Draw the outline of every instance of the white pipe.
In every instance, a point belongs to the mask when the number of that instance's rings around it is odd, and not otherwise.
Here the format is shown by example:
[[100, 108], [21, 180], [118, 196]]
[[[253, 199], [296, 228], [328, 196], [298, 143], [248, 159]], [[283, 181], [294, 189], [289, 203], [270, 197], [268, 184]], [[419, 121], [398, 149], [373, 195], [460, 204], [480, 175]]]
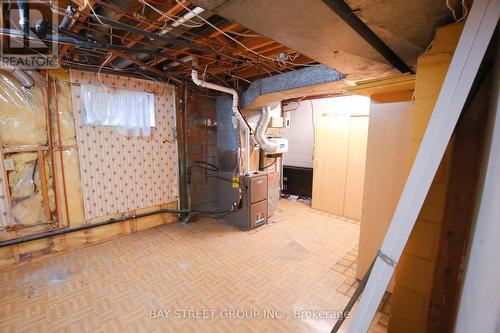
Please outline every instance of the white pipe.
[[244, 161], [245, 163], [245, 170], [246, 174], [250, 174], [250, 128], [243, 117], [239, 111], [238, 106], [239, 97], [237, 91], [233, 89], [207, 82], [199, 79], [197, 70], [194, 68], [197, 64], [197, 59], [193, 57], [192, 65], [193, 65], [191, 78], [193, 82], [198, 86], [222, 92], [229, 94], [233, 96], [232, 105], [232, 115], [238, 119], [240, 126], [243, 130], [245, 139], [245, 144], [246, 148]]
[[34, 85], [34, 81], [32, 77], [26, 72], [13, 66], [6, 63], [4, 63], [1, 69], [9, 73], [22, 85], [26, 88], [30, 88]]
[[192, 61], [192, 57], [193, 56], [189, 55], [184, 57], [180, 59], [179, 58], [179, 62], [175, 61], [165, 65], [165, 67], [171, 68], [179, 66], [181, 63], [185, 63], [191, 61]]
[[172, 27], [176, 27], [191, 19], [199, 14], [203, 13], [205, 11], [203, 8], [199, 7], [195, 7], [195, 8], [187, 13], [182, 17], [171, 24]]
[[261, 115], [257, 124], [255, 132], [255, 139], [259, 145], [262, 150], [266, 152], [271, 153], [275, 152], [278, 147], [277, 143], [270, 142], [267, 138], [265, 134], [271, 117], [271, 108], [268, 106], [261, 108]]
[[188, 11], [185, 15], [180, 18], [176, 20], [168, 27], [164, 29], [159, 32], [160, 35], [163, 35], [172, 30], [172, 29], [181, 25], [199, 14], [203, 13], [206, 10], [200, 7], [196, 7], [192, 10]]

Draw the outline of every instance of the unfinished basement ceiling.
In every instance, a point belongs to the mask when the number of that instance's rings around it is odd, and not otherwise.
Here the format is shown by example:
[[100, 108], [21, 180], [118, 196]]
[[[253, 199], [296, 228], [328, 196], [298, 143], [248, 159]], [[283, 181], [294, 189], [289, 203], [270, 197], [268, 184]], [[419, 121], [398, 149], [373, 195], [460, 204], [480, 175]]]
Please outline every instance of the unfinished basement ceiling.
[[[398, 72], [381, 55], [338, 16], [321, 0], [255, 0], [251, 1], [241, 0], [193, 0], [192, 2], [221, 16], [240, 24], [280, 43], [296, 50], [313, 59], [347, 75], [346, 80], [360, 80]], [[346, 2], [357, 16], [379, 37], [409, 66], [415, 66], [417, 58], [430, 44], [436, 28], [450, 21], [450, 12], [444, 0], [421, 0], [417, 1], [397, 0], [347, 0]]]
[[262, 36], [247, 28], [184, 0], [145, 1], [139, 0], [72, 0], [71, 5], [74, 14], [68, 15], [65, 7], [50, 4], [53, 10], [59, 14], [59, 24], [61, 24], [65, 15], [76, 22], [59, 29], [59, 33], [63, 38], [59, 56], [64, 67], [146, 77], [150, 79], [163, 80], [173, 83], [190, 82], [192, 59], [197, 57], [199, 70], [205, 80], [243, 90], [256, 79], [282, 73], [312, 65], [318, 64], [318, 62], [294, 50], [271, 39]]
[[[71, 0], [72, 14], [61, 4], [46, 3], [59, 14], [60, 60], [64, 67], [139, 76], [173, 83], [190, 82], [192, 59], [198, 58], [197, 68], [203, 79], [242, 91], [257, 79], [281, 74], [321, 63], [345, 75], [339, 87], [354, 81], [399, 73], [397, 69], [326, 4], [326, 0], [190, 0], [167, 0], [161, 1], [139, 0]], [[429, 45], [436, 28], [452, 20], [444, 0], [425, 0], [417, 1], [389, 0], [385, 1], [349, 0], [347, 4], [360, 19], [401, 58], [406, 68], [415, 66], [417, 58]], [[69, 26], [63, 23], [65, 16], [71, 18]], [[452, 5], [458, 5], [458, 0], [449, 0]], [[343, 1], [328, 0], [339, 4]]]

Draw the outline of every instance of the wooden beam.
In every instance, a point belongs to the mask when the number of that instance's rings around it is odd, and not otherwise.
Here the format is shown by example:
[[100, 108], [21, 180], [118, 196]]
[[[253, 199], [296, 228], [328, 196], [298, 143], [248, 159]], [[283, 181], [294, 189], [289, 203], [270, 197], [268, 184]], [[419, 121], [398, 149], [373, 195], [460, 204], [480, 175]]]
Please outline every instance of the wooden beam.
[[391, 278], [417, 218], [465, 103], [487, 48], [497, 25], [500, 14], [500, 3], [496, 0], [476, 0], [473, 4], [447, 73], [424, 136], [383, 243], [380, 249], [366, 287], [348, 330], [351, 333], [367, 331], [377, 308]]
[[[166, 15], [161, 15], [156, 18], [156, 23], [166, 20], [171, 16], [175, 16], [183, 10], [183, 8], [180, 4], [176, 3], [174, 6], [165, 12]], [[136, 27], [145, 30], [143, 31], [151, 32], [158, 28], [157, 24], [153, 24], [141, 22]], [[142, 40], [145, 37], [141, 35], [137, 35], [130, 37], [130, 39], [125, 45], [129, 47], [133, 46]], [[109, 63], [116, 59], [117, 55], [113, 55], [109, 60]], [[189, 4], [184, 0], [182, 0], [182, 4], [187, 6]]]
[[[241, 26], [238, 25], [240, 24], [234, 23], [230, 23], [225, 26], [221, 28], [218, 28], [222, 31], [225, 32], [233, 30]], [[222, 34], [220, 31], [217, 30], [213, 32], [206, 38], [211, 39], [212, 39]]]
[[136, 64], [143, 68], [160, 76], [168, 79], [179, 84], [182, 82], [169, 74], [147, 64], [125, 53], [118, 51], [114, 50], [110, 50], [113, 54]]
[[414, 73], [412, 69], [378, 36], [353, 12], [348, 4], [343, 0], [322, 0], [339, 17], [385, 58], [388, 62], [396, 68], [402, 73], [409, 72], [413, 74]]
[[253, 50], [258, 50], [258, 49], [272, 44], [276, 42], [272, 40], [264, 37], [254, 37], [247, 40], [240, 42], [244, 45], [249, 48]]
[[[85, 1], [76, 0], [72, 1], [76, 3], [79, 5], [80, 9], [78, 16], [77, 21], [82, 23], [86, 21], [90, 12], [91, 8], [91, 6], [95, 6], [96, 0], [89, 0], [87, 1], [88, 5], [85, 4]], [[60, 60], [70, 49], [74, 47], [74, 45], [70, 45], [66, 44], [62, 45], [58, 56]], [[78, 26], [71, 30], [74, 32], [79, 32], [82, 28], [82, 26]]]

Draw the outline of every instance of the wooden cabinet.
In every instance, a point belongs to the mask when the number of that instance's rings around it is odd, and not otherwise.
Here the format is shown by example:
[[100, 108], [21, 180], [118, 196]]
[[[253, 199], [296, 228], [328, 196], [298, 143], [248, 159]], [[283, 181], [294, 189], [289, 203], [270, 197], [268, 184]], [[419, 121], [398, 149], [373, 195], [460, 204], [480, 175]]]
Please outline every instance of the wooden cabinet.
[[315, 125], [315, 139], [314, 154], [312, 208], [328, 212], [339, 216], [343, 216], [355, 219], [361, 219], [361, 215], [367, 139], [368, 123], [368, 116], [348, 115], [340, 115], [338, 116], [324, 116], [316, 118]]

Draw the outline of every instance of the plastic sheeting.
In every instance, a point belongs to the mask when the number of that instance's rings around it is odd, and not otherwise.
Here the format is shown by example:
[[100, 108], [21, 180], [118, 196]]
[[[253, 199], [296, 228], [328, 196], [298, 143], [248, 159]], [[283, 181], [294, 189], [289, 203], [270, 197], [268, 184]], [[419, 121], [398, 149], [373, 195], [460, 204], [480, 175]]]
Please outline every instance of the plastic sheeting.
[[[45, 146], [48, 140], [45, 101], [44, 97], [45, 81], [36, 73], [30, 73], [35, 81], [35, 85], [29, 89], [25, 88], [12, 76], [0, 70], [0, 136], [2, 148], [15, 148]], [[47, 222], [44, 212], [43, 197], [40, 191], [40, 178], [38, 164], [37, 153], [16, 153], [5, 155], [5, 162], [9, 163], [9, 168], [6, 172], [8, 178], [6, 183], [2, 182], [1, 196], [2, 202], [0, 209], [2, 215], [1, 226], [7, 226], [16, 224], [29, 225]], [[4, 185], [8, 183], [11, 199], [11, 206], [5, 201], [6, 195]]]
[[[76, 145], [76, 136], [71, 97], [71, 86], [68, 82], [70, 81], [69, 72], [60, 70], [56, 71], [51, 71], [49, 75], [54, 82], [52, 87], [54, 96], [51, 98], [52, 118], [53, 140], [58, 146], [60, 141], [62, 146], [67, 146]], [[59, 140], [59, 131], [61, 136], [61, 140]], [[57, 109], [55, 106], [57, 100]]]
[[46, 119], [44, 100], [42, 87], [43, 81], [38, 79], [35, 86], [30, 89], [25, 88], [11, 76], [5, 72], [0, 71], [0, 137], [4, 147], [35, 146], [45, 145], [47, 142]]
[[102, 86], [87, 84], [81, 84], [81, 95], [85, 114], [84, 119], [85, 124], [92, 125], [117, 126], [120, 134], [131, 136], [150, 136], [151, 128], [154, 124], [154, 94], [145, 92], [131, 90], [103, 88]]
[[36, 153], [18, 153], [14, 154], [10, 154], [6, 160], [10, 160], [14, 166], [13, 170], [8, 171], [8, 175], [12, 202], [12, 216], [13, 220], [8, 222], [9, 225], [19, 224], [24, 225], [32, 225], [47, 222], [44, 211], [43, 202], [43, 197], [40, 191], [41, 185], [41, 181], [39, 173], [39, 165]]

